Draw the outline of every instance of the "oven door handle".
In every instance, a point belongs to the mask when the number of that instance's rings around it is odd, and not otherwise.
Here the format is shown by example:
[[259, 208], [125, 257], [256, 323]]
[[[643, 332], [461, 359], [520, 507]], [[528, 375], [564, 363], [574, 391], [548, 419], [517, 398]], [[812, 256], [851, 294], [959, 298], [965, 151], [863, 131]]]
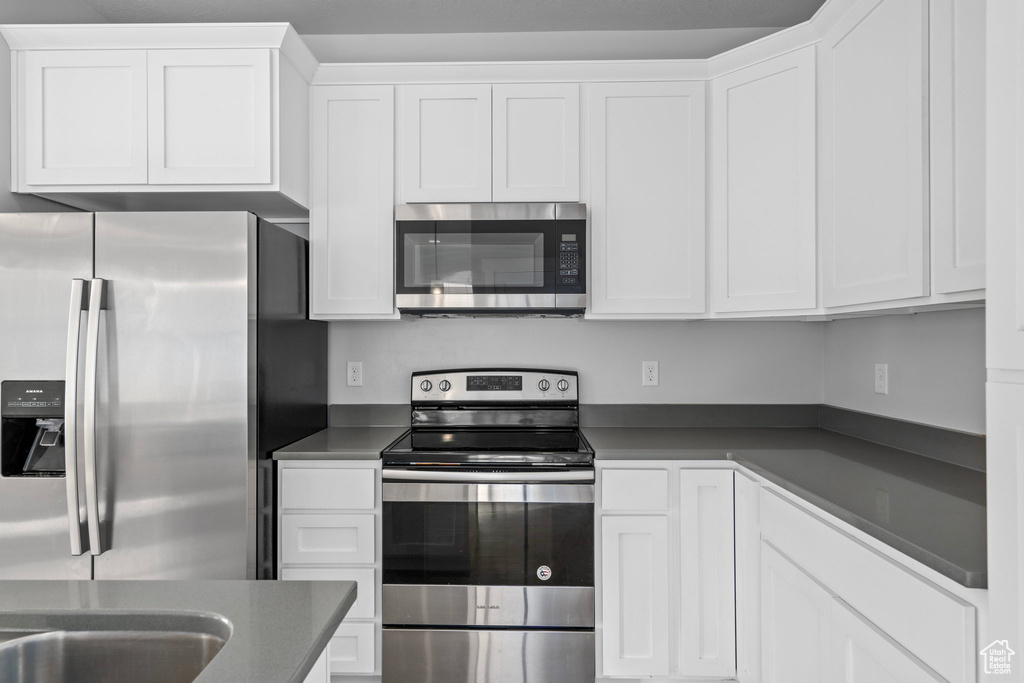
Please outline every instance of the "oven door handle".
[[382, 475], [383, 481], [407, 481], [430, 482], [467, 483], [489, 484], [494, 483], [518, 483], [522, 484], [539, 483], [592, 483], [596, 480], [594, 470], [590, 469], [559, 471], [531, 472], [522, 473], [502, 471], [498, 472], [454, 470], [450, 471], [384, 468]]

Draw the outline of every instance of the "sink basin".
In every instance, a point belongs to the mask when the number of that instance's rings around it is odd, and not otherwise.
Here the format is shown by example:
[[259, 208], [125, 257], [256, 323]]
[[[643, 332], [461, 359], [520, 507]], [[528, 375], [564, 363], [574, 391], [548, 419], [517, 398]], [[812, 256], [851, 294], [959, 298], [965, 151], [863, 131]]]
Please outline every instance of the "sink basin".
[[66, 613], [62, 615], [21, 615], [0, 619], [0, 682], [9, 683], [192, 683], [229, 639], [231, 628], [227, 621], [215, 615], [169, 613], [117, 614]]

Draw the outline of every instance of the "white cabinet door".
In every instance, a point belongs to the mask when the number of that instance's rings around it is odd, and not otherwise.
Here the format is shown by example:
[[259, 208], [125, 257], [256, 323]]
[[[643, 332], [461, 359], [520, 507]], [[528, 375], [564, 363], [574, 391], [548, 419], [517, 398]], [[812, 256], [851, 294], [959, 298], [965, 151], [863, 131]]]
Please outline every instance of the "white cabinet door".
[[580, 168], [579, 85], [575, 83], [553, 83], [549, 84], [505, 84], [492, 86], [493, 126], [493, 185], [492, 200], [496, 202], [578, 202]]
[[[986, 364], [991, 374], [991, 369], [1024, 370], [1024, 251], [1019, 247], [1024, 233], [1024, 199], [1020, 193], [1024, 182], [1024, 9], [1016, 2], [986, 3], [988, 15], [986, 102], [986, 133], [988, 137], [986, 148], [987, 221]], [[1022, 382], [1018, 378], [1007, 381]]]
[[832, 596], [767, 542], [761, 544], [761, 638], [762, 668], [761, 679], [763, 683], [829, 683], [833, 681], [830, 661]]
[[601, 519], [602, 561], [602, 605], [603, 611], [602, 668], [604, 676], [664, 676], [669, 674], [669, 640], [668, 529], [668, 521], [666, 516], [606, 516]]
[[680, 612], [681, 621], [678, 646], [681, 657], [680, 673], [684, 675], [729, 678], [736, 674], [736, 641], [733, 472], [729, 470], [684, 470], [679, 473], [679, 513], [680, 535], [679, 558], [681, 591]]
[[146, 52], [142, 50], [25, 51], [21, 96], [24, 100], [24, 136], [23, 145], [25, 181], [28, 185], [142, 184], [147, 182], [146, 69]]
[[832, 682], [837, 683], [941, 683], [945, 680], [921, 662], [892, 639], [839, 600], [833, 600], [831, 616], [832, 648]]
[[401, 196], [402, 203], [491, 202], [491, 85], [464, 85], [416, 85], [402, 86], [399, 91]]
[[590, 312], [597, 317], [684, 317], [705, 312], [705, 84], [701, 82], [600, 83], [590, 87], [589, 101], [590, 131], [591, 232], [590, 263]]
[[930, 44], [930, 140], [932, 271], [933, 290], [939, 294], [985, 288], [985, 3], [972, 0], [931, 0], [929, 6]]
[[313, 139], [317, 141], [312, 150], [312, 204], [310, 234], [311, 266], [311, 317], [326, 319], [394, 317], [394, 86], [314, 86], [312, 94]]
[[809, 46], [714, 79], [712, 86], [712, 149], [711, 208], [713, 311], [762, 311], [809, 308], [816, 306], [815, 117], [815, 46]]
[[928, 295], [926, 68], [926, 0], [861, 0], [824, 36], [820, 48], [819, 88], [821, 160], [820, 217], [822, 245], [823, 305], [830, 307], [916, 297]]
[[304, 683], [330, 683], [330, 673], [328, 667], [328, 649], [325, 648], [304, 680]]
[[210, 49], [206, 50], [152, 50], [148, 52], [149, 88], [149, 183], [154, 184], [255, 184], [272, 182], [272, 140], [271, 55], [269, 49]]

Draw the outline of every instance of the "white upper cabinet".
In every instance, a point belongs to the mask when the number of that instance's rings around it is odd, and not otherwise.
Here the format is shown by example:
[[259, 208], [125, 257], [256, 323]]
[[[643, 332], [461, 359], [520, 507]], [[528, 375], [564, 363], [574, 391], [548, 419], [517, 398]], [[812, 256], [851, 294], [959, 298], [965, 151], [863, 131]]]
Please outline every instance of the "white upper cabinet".
[[574, 202], [579, 200], [579, 84], [520, 84], [493, 85], [481, 84], [423, 85], [401, 86], [399, 94], [400, 198], [401, 203], [544, 202]]
[[268, 183], [272, 182], [271, 57], [269, 49], [229, 49], [225, 50], [151, 50], [148, 55], [150, 125], [149, 130], [149, 182], [157, 184], [235, 184]]
[[87, 25], [71, 31], [59, 25], [4, 26], [0, 31], [12, 50], [16, 150], [12, 167], [12, 185], [16, 191], [42, 195], [85, 210], [250, 210], [269, 218], [306, 218], [309, 186], [309, 84], [318, 62], [288, 24], [111, 25]]
[[492, 89], [493, 123], [493, 184], [492, 201], [497, 202], [575, 202], [579, 200], [580, 143], [579, 128], [579, 84], [516, 84], [494, 85]]
[[946, 293], [985, 288], [985, 9], [986, 3], [973, 0], [931, 0], [929, 5], [930, 29], [930, 153], [933, 292]]
[[19, 136], [23, 166], [23, 182], [27, 185], [137, 184], [147, 183], [147, 91], [146, 50], [67, 50], [26, 52], [23, 62], [24, 76], [17, 99], [24, 114], [23, 135]]
[[815, 139], [815, 47], [809, 46], [715, 78], [712, 82], [711, 241], [712, 302], [714, 312], [761, 311], [814, 308], [816, 304]]
[[629, 82], [593, 84], [589, 91], [589, 132], [591, 241], [589, 297], [591, 317], [613, 318], [682, 318], [699, 316], [705, 312], [705, 82]]
[[312, 154], [312, 206], [310, 230], [311, 275], [310, 280], [311, 318], [328, 319], [395, 317], [394, 298], [394, 235], [393, 222], [394, 186], [394, 87], [389, 85], [377, 86], [315, 86], [312, 90], [313, 147]]
[[442, 203], [490, 202], [491, 198], [491, 96], [489, 85], [411, 85], [400, 88], [399, 122], [401, 139], [401, 200], [405, 203], [429, 202]]
[[830, 307], [920, 297], [928, 295], [928, 230], [926, 86], [927, 28], [926, 0], [860, 0], [824, 35], [820, 47], [819, 94], [820, 112], [820, 210], [823, 305]]

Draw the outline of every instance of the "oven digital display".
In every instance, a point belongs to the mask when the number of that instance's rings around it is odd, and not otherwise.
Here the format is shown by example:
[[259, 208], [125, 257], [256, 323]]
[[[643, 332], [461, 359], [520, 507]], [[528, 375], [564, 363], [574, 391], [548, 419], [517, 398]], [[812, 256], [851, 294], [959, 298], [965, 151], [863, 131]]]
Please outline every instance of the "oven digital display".
[[522, 375], [478, 376], [471, 375], [467, 377], [467, 391], [523, 391], [523, 379]]

